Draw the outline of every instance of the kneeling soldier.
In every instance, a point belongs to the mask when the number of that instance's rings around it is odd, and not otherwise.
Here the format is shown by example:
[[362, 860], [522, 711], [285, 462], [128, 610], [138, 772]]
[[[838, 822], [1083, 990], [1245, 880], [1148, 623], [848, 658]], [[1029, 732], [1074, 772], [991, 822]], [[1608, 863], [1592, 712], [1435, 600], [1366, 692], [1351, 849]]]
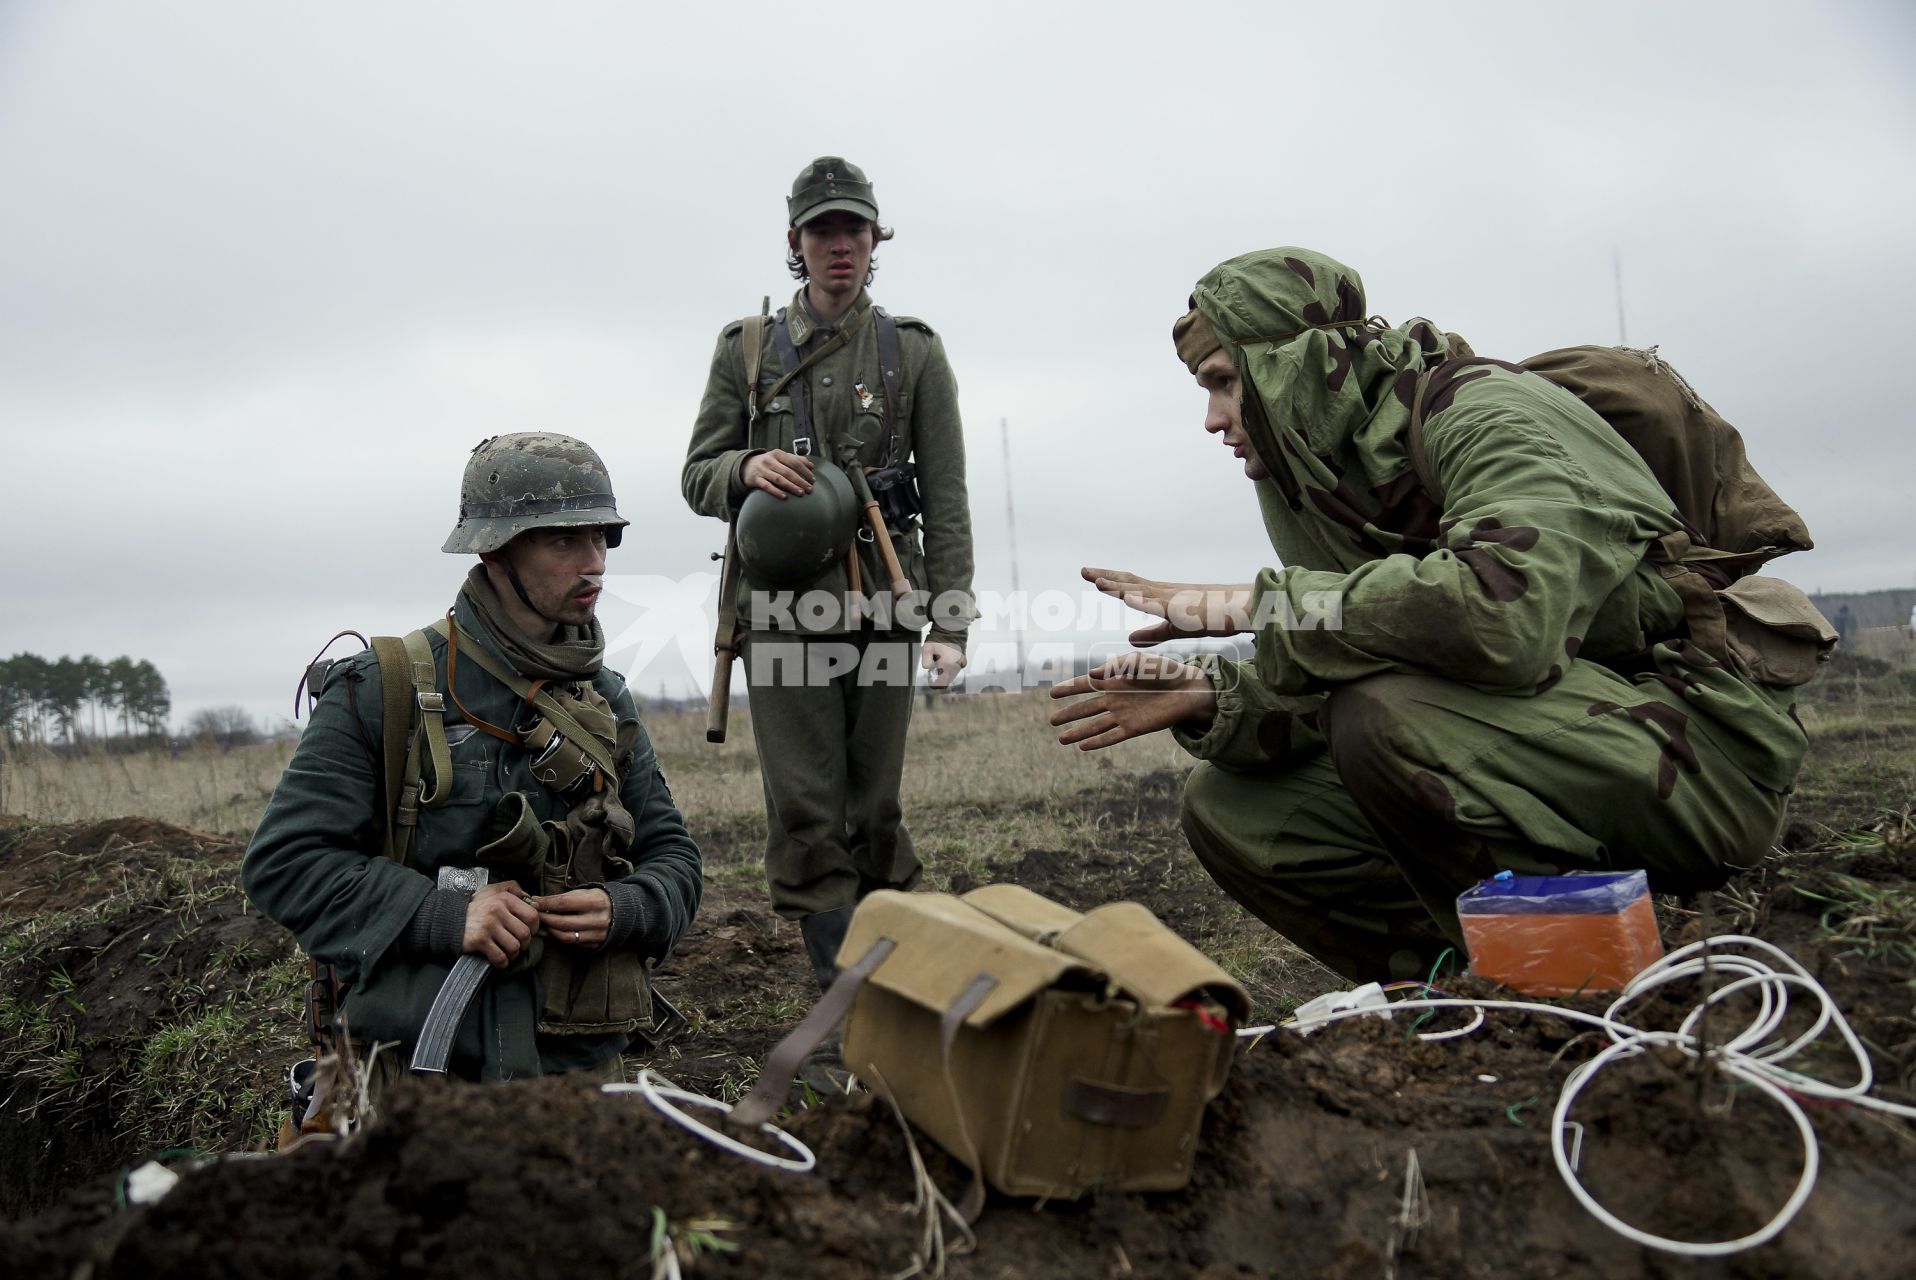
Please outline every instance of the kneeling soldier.
[[[609, 547], [618, 546], [623, 526], [603, 463], [588, 445], [566, 436], [527, 432], [486, 440], [466, 467], [458, 522], [442, 550], [479, 556], [446, 617], [400, 642], [383, 642], [329, 670], [308, 726], [258, 826], [242, 867], [245, 892], [262, 911], [289, 928], [315, 961], [333, 966], [344, 989], [339, 1023], [363, 1053], [375, 1044], [373, 1085], [389, 1084], [407, 1065], [487, 1081], [582, 1069], [613, 1077], [632, 1034], [651, 1020], [645, 962], [665, 955], [688, 928], [701, 896], [701, 858], [675, 806], [623, 678], [603, 666], [604, 633], [594, 615]], [[422, 1026], [451, 976], [468, 982], [471, 1001], [439, 1019], [450, 1044], [420, 1045]]]

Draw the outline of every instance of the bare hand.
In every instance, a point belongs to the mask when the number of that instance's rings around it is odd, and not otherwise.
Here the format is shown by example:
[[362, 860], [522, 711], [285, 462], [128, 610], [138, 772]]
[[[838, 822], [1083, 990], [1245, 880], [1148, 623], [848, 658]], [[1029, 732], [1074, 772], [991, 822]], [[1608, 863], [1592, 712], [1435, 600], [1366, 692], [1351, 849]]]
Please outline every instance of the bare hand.
[[1163, 620], [1132, 632], [1130, 642], [1142, 648], [1175, 638], [1220, 637], [1250, 631], [1252, 584], [1198, 584], [1159, 582], [1122, 571], [1085, 567], [1080, 574], [1103, 593], [1117, 598], [1130, 607]]
[[541, 933], [561, 943], [585, 949], [595, 949], [605, 942], [611, 923], [611, 900], [609, 892], [603, 888], [593, 887], [533, 899]]
[[505, 881], [486, 885], [474, 893], [468, 905], [461, 952], [481, 954], [495, 967], [504, 967], [512, 961], [533, 935], [539, 922], [538, 912], [526, 900], [516, 882]]
[[805, 495], [813, 488], [813, 465], [810, 458], [777, 448], [749, 457], [742, 467], [741, 478], [746, 487], [760, 489], [782, 500], [789, 494]]
[[1053, 727], [1068, 726], [1057, 738], [1062, 745], [1077, 745], [1082, 751], [1096, 750], [1186, 722], [1208, 724], [1216, 715], [1216, 693], [1203, 670], [1157, 654], [1127, 654], [1110, 660], [1086, 674], [1052, 686], [1050, 697], [1058, 699], [1089, 693], [1095, 696], [1055, 709], [1048, 720]]
[[931, 689], [947, 689], [967, 663], [966, 655], [956, 648], [939, 642], [927, 640], [922, 646], [920, 665], [931, 673], [927, 682]]

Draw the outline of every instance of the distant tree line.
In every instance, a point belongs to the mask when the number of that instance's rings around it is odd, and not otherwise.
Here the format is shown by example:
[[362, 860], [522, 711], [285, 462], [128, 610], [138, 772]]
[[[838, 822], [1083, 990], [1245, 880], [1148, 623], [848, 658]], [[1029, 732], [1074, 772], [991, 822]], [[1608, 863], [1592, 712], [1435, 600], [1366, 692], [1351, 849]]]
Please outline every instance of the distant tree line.
[[172, 704], [166, 681], [150, 661], [119, 657], [104, 661], [90, 655], [49, 660], [32, 653], [21, 653], [0, 661], [0, 731], [9, 741], [47, 745], [116, 737], [130, 741], [165, 737]]

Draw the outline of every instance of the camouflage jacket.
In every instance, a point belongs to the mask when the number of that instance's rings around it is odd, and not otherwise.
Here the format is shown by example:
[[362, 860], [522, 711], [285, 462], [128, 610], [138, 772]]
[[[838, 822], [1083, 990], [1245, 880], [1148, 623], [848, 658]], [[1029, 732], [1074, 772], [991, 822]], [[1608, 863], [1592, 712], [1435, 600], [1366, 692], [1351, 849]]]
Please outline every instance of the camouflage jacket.
[[[1284, 566], [1259, 573], [1253, 594], [1255, 661], [1203, 660], [1219, 693], [1219, 714], [1206, 733], [1177, 735], [1193, 753], [1227, 766], [1255, 768], [1318, 742], [1313, 713], [1326, 688], [1394, 669], [1441, 675], [1489, 692], [1520, 695], [1551, 685], [1574, 658], [1614, 662], [1680, 630], [1682, 603], [1643, 556], [1652, 540], [1679, 527], [1671, 501], [1641, 458], [1594, 412], [1552, 382], [1499, 361], [1457, 357], [1468, 349], [1424, 320], [1391, 330], [1367, 325], [1357, 273], [1323, 256], [1286, 248], [1228, 261], [1200, 280], [1195, 303], [1233, 354], [1243, 381], [1245, 431], [1271, 475], [1257, 484], [1267, 532]], [[1440, 511], [1417, 482], [1407, 445], [1411, 395], [1428, 370], [1424, 447], [1446, 499]]]
[[[931, 611], [930, 638], [962, 649], [974, 612], [971, 595], [973, 559], [962, 433], [955, 381], [939, 337], [920, 319], [896, 317], [902, 364], [898, 404], [893, 406], [896, 440], [884, 431], [884, 388], [869, 294], [863, 291], [837, 327], [819, 327], [805, 304], [802, 286], [786, 310], [792, 339], [801, 359], [845, 325], [859, 324], [852, 340], [802, 374], [814, 430], [831, 456], [842, 461], [847, 452], [868, 469], [910, 459], [916, 463], [923, 516], [889, 531], [902, 568]], [[761, 412], [749, 433], [741, 320], [725, 326], [718, 339], [682, 473], [682, 490], [689, 505], [700, 514], [729, 520], [747, 495], [740, 474], [747, 458], [773, 448], [791, 450], [796, 432], [790, 395], [765, 396], [783, 374], [769, 324], [765, 327], [758, 371]], [[876, 548], [859, 542], [864, 590], [868, 596], [882, 597], [885, 578]], [[810, 588], [842, 596], [850, 584], [845, 568], [836, 564]], [[740, 581], [740, 620], [756, 626], [749, 609], [750, 582]]]
[[[333, 667], [307, 727], [256, 829], [242, 865], [245, 893], [265, 914], [289, 928], [308, 955], [335, 965], [350, 988], [343, 1012], [354, 1040], [413, 1042], [453, 958], [410, 954], [401, 938], [432, 887], [439, 866], [472, 866], [492, 809], [507, 791], [525, 792], [538, 819], [563, 822], [568, 803], [530, 775], [527, 752], [473, 729], [448, 698], [445, 722], [453, 769], [450, 800], [422, 811], [411, 859], [405, 866], [383, 856], [380, 747], [383, 728], [380, 669], [370, 650]], [[689, 928], [702, 892], [701, 862], [642, 728], [619, 794], [637, 829], [628, 856], [643, 910], [627, 944], [648, 956], [663, 956]], [[541, 1002], [534, 969], [490, 975], [453, 1042], [452, 1070], [492, 1080], [548, 1073], [596, 1063], [624, 1047], [625, 1035], [537, 1035], [535, 1025]], [[518, 697], [471, 661], [458, 663], [458, 697], [474, 716], [494, 724], [515, 724], [522, 713]], [[621, 675], [603, 668], [592, 681], [621, 721], [637, 721], [636, 707]], [[462, 595], [454, 610], [465, 629], [483, 638], [483, 626]], [[429, 630], [442, 694], [446, 689], [445, 640]]]

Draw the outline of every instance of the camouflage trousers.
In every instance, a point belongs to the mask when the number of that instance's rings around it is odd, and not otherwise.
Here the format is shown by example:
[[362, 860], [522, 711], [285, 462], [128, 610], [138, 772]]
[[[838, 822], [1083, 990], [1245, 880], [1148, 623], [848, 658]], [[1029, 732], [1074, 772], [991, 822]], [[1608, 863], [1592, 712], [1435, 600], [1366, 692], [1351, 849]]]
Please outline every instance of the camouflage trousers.
[[772, 906], [786, 920], [851, 906], [874, 889], [910, 889], [923, 872], [902, 817], [900, 792], [918, 652], [916, 635], [868, 628], [853, 634], [805, 638], [769, 631], [749, 632], [744, 650], [753, 730], [768, 816], [765, 866]]
[[1445, 947], [1463, 948], [1454, 900], [1462, 890], [1502, 869], [1537, 875], [1584, 869], [1647, 869], [1653, 890], [1683, 893], [1717, 886], [1731, 871], [1760, 861], [1774, 839], [1807, 745], [1787, 692], [1748, 684], [1689, 644], [1657, 645], [1650, 669], [1627, 676], [1593, 662], [1573, 662], [1557, 682], [1532, 696], [1500, 696], [1434, 677], [1387, 673], [1342, 686], [1292, 726], [1286, 755], [1264, 771], [1236, 772], [1201, 763], [1187, 780], [1182, 818], [1185, 835], [1210, 875], [1246, 908], [1338, 972], [1361, 980], [1407, 977], [1432, 964]]

